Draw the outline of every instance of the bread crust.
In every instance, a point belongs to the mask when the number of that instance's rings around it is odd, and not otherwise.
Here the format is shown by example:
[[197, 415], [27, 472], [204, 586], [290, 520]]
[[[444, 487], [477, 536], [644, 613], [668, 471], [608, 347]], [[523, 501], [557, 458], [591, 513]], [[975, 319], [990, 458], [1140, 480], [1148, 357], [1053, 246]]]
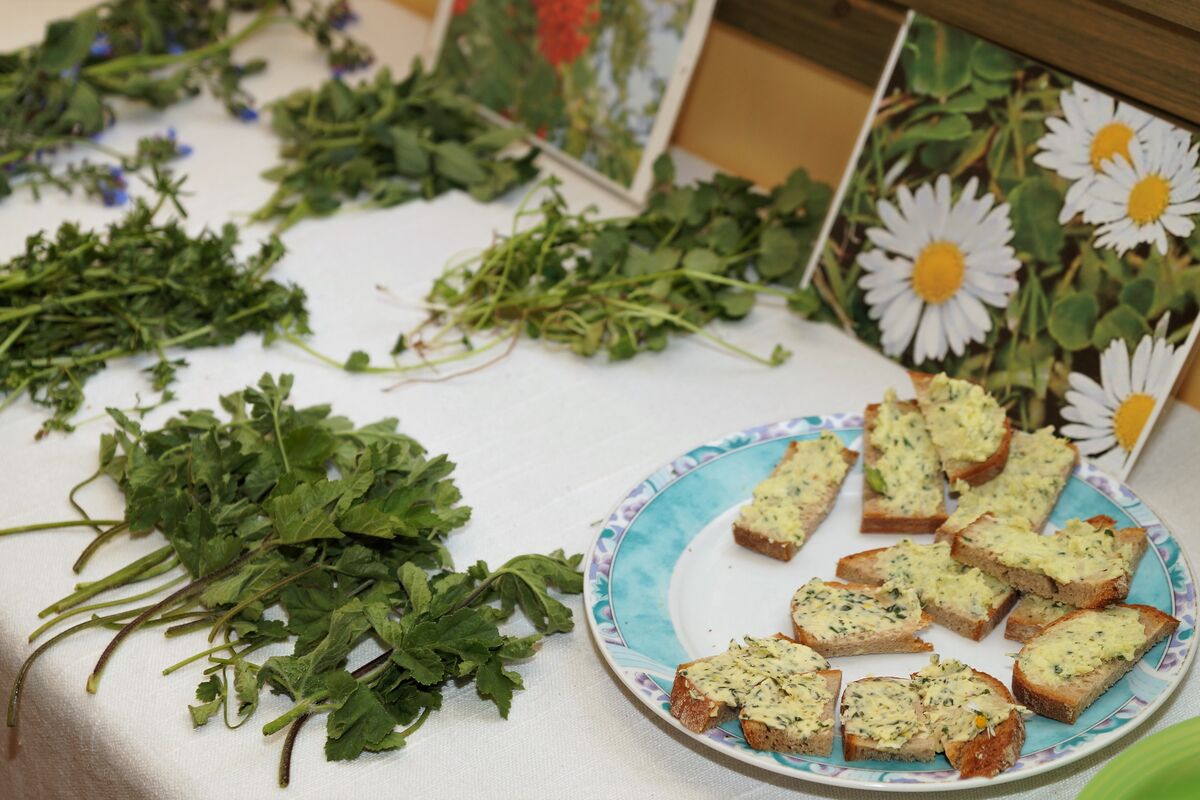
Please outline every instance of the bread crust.
[[[759, 553], [785, 562], [791, 559], [804, 543], [783, 542], [770, 539], [768, 535], [744, 526], [735, 521], [733, 525], [733, 538], [737, 544]], [[842, 481], [831, 487], [821, 504], [808, 507], [806, 517], [808, 534], [805, 538], [805, 543], [816, 530], [835, 504], [845, 477]], [[770, 475], [776, 475], [784, 463], [792, 457], [799, 442], [793, 441]], [[843, 447], [841, 455], [846, 464], [851, 467], [855, 464], [860, 453]]]
[[[1003, 471], [1007, 461], [1013, 434], [1011, 422], [1006, 416], [1004, 423], [1004, 432], [1000, 443], [995, 451], [987, 458], [980, 462], [950, 461], [943, 460], [943, 468], [952, 486], [959, 479], [973, 486], [978, 486], [991, 480]], [[929, 386], [935, 375], [916, 371], [909, 371], [910, 379], [919, 398], [926, 396], [929, 391]]]
[[[927, 652], [933, 650], [933, 645], [917, 637], [916, 633], [930, 625], [934, 619], [923, 610], [914, 626], [901, 628], [886, 635], [878, 635], [868, 639], [861, 636], [843, 637], [833, 640], [816, 638], [798, 624], [792, 614], [792, 622], [795, 641], [809, 647], [826, 658], [872, 654]], [[863, 583], [844, 583], [825, 581], [826, 586], [871, 593], [878, 589], [878, 585]], [[791, 606], [794, 613], [795, 602]]]
[[692, 661], [678, 666], [670, 697], [670, 713], [676, 718], [689, 730], [696, 733], [701, 733], [732, 718], [735, 712], [733, 708], [705, 697], [697, 690], [689, 678], [678, 672], [696, 662]]
[[[1114, 684], [1134, 667], [1154, 645], [1174, 632], [1180, 621], [1156, 608], [1140, 604], [1118, 604], [1118, 607], [1134, 609], [1138, 612], [1146, 633], [1146, 640], [1130, 661], [1112, 660], [1091, 673], [1074, 677], [1059, 687], [1042, 686], [1032, 682], [1022, 671], [1019, 656], [1014, 665], [1012, 682], [1013, 692], [1018, 702], [1040, 715], [1073, 725], [1082, 713]], [[1041, 630], [1039, 636], [1070, 619], [1088, 612], [1082, 609], [1063, 616]], [[1039, 637], [1035, 636], [1024, 645], [1028, 647]]]
[[1061, 583], [1036, 570], [1008, 566], [998, 561], [990, 550], [971, 542], [970, 533], [978, 526], [985, 526], [996, 520], [989, 511], [955, 534], [950, 540], [952, 557], [964, 564], [975, 567], [1019, 590], [1080, 608], [1100, 608], [1124, 599], [1128, 594], [1132, 578], [1132, 572], [1146, 547], [1145, 530], [1140, 528], [1126, 528], [1113, 532], [1120, 542], [1132, 546], [1135, 558], [1126, 571], [1120, 575], [1101, 581], [1092, 580]]
[[761, 722], [739, 718], [742, 731], [748, 745], [754, 749], [797, 754], [827, 756], [832, 754], [834, 710], [839, 693], [842, 674], [840, 670], [822, 670], [815, 673], [823, 677], [831, 695], [823, 710], [821, 718], [830, 722], [829, 726], [806, 738], [793, 735], [783, 729], [772, 728]]
[[[1014, 590], [1000, 604], [990, 609], [986, 618], [975, 618], [966, 616], [952, 609], [929, 603], [923, 603], [923, 608], [936, 622], [969, 639], [980, 641], [996, 627], [1017, 601], [1019, 594]], [[839, 559], [835, 574], [842, 579], [877, 585], [886, 581], [876, 564], [877, 556], [890, 548], [875, 548], [846, 556]]]
[[[866, 480], [864, 469], [863, 492], [863, 503], [860, 533], [934, 533], [948, 518], [943, 497], [940, 513], [924, 517], [899, 517], [888, 514], [880, 510], [872, 510], [872, 505], [881, 504], [885, 498], [874, 490]], [[879, 452], [870, 442], [870, 436], [881, 404], [875, 403], [867, 405], [864, 414], [863, 457], [865, 466], [873, 467], [879, 457]], [[915, 401], [900, 401], [896, 404], [919, 411]]]

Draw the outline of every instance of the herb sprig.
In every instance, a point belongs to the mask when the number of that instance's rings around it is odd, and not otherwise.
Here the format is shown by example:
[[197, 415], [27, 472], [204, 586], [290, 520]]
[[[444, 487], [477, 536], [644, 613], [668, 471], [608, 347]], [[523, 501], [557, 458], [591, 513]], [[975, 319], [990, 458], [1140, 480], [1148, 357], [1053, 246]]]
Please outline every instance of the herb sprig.
[[[666, 348], [671, 334], [695, 334], [737, 354], [772, 366], [783, 362], [790, 354], [779, 344], [769, 356], [754, 354], [706, 328], [711, 321], [744, 319], [761, 295], [779, 297], [804, 316], [821, 312], [821, 302], [814, 291], [796, 289], [831, 197], [830, 188], [798, 170], [768, 193], [758, 192], [748, 180], [721, 173], [692, 186], [675, 186], [673, 163], [664, 155], [655, 165], [657, 184], [644, 211], [627, 218], [596, 218], [592, 209], [572, 214], [552, 177], [539, 184], [525, 202], [544, 189], [540, 206], [518, 209], [512, 231], [479, 254], [449, 268], [433, 286], [427, 299], [433, 311], [423, 325], [399, 338], [392, 355], [411, 349], [419, 354], [421, 367], [469, 358], [504, 341], [514, 343], [522, 335], [563, 346], [584, 357], [604, 352], [614, 361]], [[388, 367], [372, 368], [359, 352], [346, 365], [347, 369], [387, 371]]]
[[279, 219], [279, 227], [287, 227], [304, 218], [332, 214], [345, 203], [360, 200], [385, 208], [419, 198], [430, 199], [452, 189], [463, 189], [480, 201], [489, 201], [536, 175], [532, 162], [537, 151], [528, 149], [519, 157], [500, 154], [524, 136], [520, 129], [499, 127], [480, 119], [473, 102], [455, 93], [441, 76], [424, 72], [419, 60], [405, 79], [396, 82], [388, 69], [381, 69], [372, 80], [351, 86], [336, 77], [314, 90], [304, 89], [271, 104], [272, 127], [282, 140], [282, 163], [264, 174], [280, 186], [253, 218], [259, 220]]
[[[308, 331], [304, 291], [264, 277], [285, 252], [282, 243], [273, 236], [243, 263], [236, 258], [237, 228], [228, 224], [219, 230], [190, 235], [175, 218], [165, 224], [154, 221], [158, 210], [139, 199], [131, 210], [104, 231], [86, 230], [67, 222], [52, 236], [42, 231], [27, 238], [24, 252], [0, 267], [0, 393], [5, 395], [0, 411], [26, 393], [35, 402], [54, 410], [41, 431], [71, 429], [70, 419], [84, 402], [84, 384], [111, 360], [140, 353], [156, 353], [159, 361], [149, 369], [155, 389], [166, 389], [185, 360], [172, 358], [165, 352], [172, 347], [192, 348], [228, 344], [247, 333], [260, 333], [269, 339], [284, 327], [294, 333]], [[177, 202], [178, 185], [168, 186], [158, 203]]]
[[[344, 0], [326, 4], [310, 3], [303, 15], [293, 9], [291, 0], [108, 0], [76, 16], [50, 23], [42, 42], [0, 55], [0, 198], [20, 185], [92, 188], [97, 176], [77, 169], [56, 172], [40, 157], [61, 148], [78, 145], [114, 155], [92, 139], [117, 119], [112, 99], [120, 97], [163, 109], [207, 89], [234, 115], [247, 120], [256, 118], [252, 97], [243, 89], [243, 80], [266, 69], [263, 59], [235, 62], [232, 50], [276, 21], [291, 22], [312, 37], [336, 71], [343, 71], [370, 63], [371, 53], [341, 30], [352, 16]], [[230, 24], [234, 11], [256, 11], [255, 17], [234, 33]], [[126, 170], [138, 166], [138, 157], [117, 155]]]
[[[114, 409], [117, 431], [101, 437], [99, 475], [114, 479], [126, 497], [122, 520], [72, 520], [0, 531], [0, 535], [64, 525], [94, 525], [100, 529], [93, 546], [123, 533], [162, 532], [166, 546], [46, 607], [41, 616], [52, 616], [30, 640], [73, 617], [91, 612], [93, 616], [48, 639], [25, 662], [10, 693], [7, 724], [14, 725], [29, 668], [50, 645], [89, 627], [117, 627], [117, 634], [100, 656], [86, 685], [93, 692], [119, 644], [141, 627], [166, 626], [167, 636], [204, 628], [212, 645], [163, 671], [170, 672], [205, 658], [209, 662], [189, 712], [197, 727], [219, 717], [234, 728], [253, 716], [267, 687], [290, 697], [294, 706], [262, 727], [265, 735], [289, 728], [279, 766], [282, 785], [290, 780], [290, 754], [297, 732], [312, 715], [327, 714], [325, 757], [334, 761], [401, 747], [441, 704], [445, 685], [467, 680], [506, 717], [522, 677], [509, 666], [534, 654], [542, 634], [571, 630], [572, 612], [549, 592], [581, 592], [580, 555], [522, 555], [493, 570], [483, 561], [453, 573], [443, 538], [467, 522], [470, 514], [450, 476], [455, 466], [444, 456], [431, 457], [390, 418], [359, 428], [322, 405], [299, 409], [289, 402], [292, 378], [264, 376], [256, 386], [220, 399], [227, 421], [208, 410], [185, 412], [150, 432]], [[187, 574], [121, 600], [89, 602], [94, 597], [168, 573], [181, 565]], [[497, 626], [520, 609], [538, 633], [525, 636], [504, 635]], [[350, 671], [347, 663], [353, 649], [371, 639], [383, 652]], [[291, 653], [251, 662], [252, 652], [291, 643]], [[89, 545], [75, 571], [96, 548]]]

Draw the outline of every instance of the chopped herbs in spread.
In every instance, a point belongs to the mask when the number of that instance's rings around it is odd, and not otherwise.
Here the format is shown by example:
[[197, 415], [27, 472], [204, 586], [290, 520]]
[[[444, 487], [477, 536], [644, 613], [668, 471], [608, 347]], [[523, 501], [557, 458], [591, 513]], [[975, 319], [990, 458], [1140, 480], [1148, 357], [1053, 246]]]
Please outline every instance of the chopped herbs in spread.
[[1102, 610], [1086, 610], [1043, 631], [1024, 645], [1018, 657], [1018, 662], [1025, 677], [1035, 684], [1058, 684], [1074, 677], [1091, 673], [1107, 661], [1116, 660], [1132, 661], [1146, 641], [1145, 629], [1137, 610], [1123, 607], [1112, 607]]
[[1002, 564], [1046, 575], [1058, 583], [1110, 579], [1129, 572], [1133, 546], [1119, 543], [1111, 529], [1098, 529], [1081, 520], [1072, 520], [1055, 535], [1044, 536], [1032, 530], [1024, 519], [1011, 519], [1006, 521], [984, 520], [960, 534], [962, 541], [986, 549]]
[[949, 543], [916, 544], [911, 539], [905, 539], [881, 553], [878, 560], [886, 579], [902, 586], [911, 586], [920, 597], [923, 603], [958, 609], [974, 617], [983, 617], [1008, 596], [1012, 589], [1001, 581], [973, 567], [969, 567], [951, 558]]
[[794, 623], [816, 639], [828, 639], [836, 637], [888, 631], [905, 625], [921, 614], [920, 601], [916, 592], [910, 587], [891, 584], [867, 591], [856, 590], [828, 584], [819, 579], [813, 579], [797, 590], [792, 601], [792, 616]]
[[894, 391], [889, 389], [875, 412], [869, 441], [876, 454], [874, 466], [880, 482], [867, 481], [875, 491], [883, 496], [880, 502], [889, 514], [905, 517], [932, 516], [944, 512], [944, 495], [940, 473], [940, 462], [922, 415], [914, 403], [897, 401]]
[[925, 707], [931, 731], [938, 740], [940, 749], [944, 750], [946, 743], [968, 741], [986, 730], [990, 733], [1015, 710], [1023, 714], [1026, 710], [1022, 707], [1009, 702], [970, 668], [956, 660], [942, 661], [934, 654], [929, 665], [914, 675], [913, 682]]
[[868, 678], [851, 683], [844, 692], [842, 703], [842, 722], [845, 733], [870, 739], [881, 749], [899, 749], [914, 737], [928, 733], [928, 723], [920, 702], [920, 696], [911, 681], [895, 678]]
[[940, 452], [943, 462], [954, 461], [983, 462], [999, 448], [1005, 433], [1005, 412], [991, 396], [980, 386], [965, 380], [950, 378], [941, 372], [931, 380], [927, 395], [918, 398], [932, 440]]
[[779, 464], [774, 473], [755, 488], [753, 502], [742, 509], [737, 525], [765, 535], [774, 541], [803, 543], [811, 532], [807, 527], [811, 515], [810, 507], [824, 503], [837, 490], [850, 468], [844, 459], [842, 442], [835, 434], [824, 430], [819, 437], [796, 444]]

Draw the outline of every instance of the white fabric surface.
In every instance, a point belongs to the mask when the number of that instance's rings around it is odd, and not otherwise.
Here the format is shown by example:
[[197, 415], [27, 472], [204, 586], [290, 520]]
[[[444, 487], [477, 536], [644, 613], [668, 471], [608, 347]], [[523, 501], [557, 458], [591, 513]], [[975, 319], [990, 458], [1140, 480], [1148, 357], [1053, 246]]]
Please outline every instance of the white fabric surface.
[[[343, 764], [324, 762], [322, 724], [312, 724], [298, 740], [291, 789], [277, 790], [275, 772], [282, 736], [263, 739], [258, 728], [286, 707], [284, 698], [267, 697], [253, 722], [232, 733], [217, 722], [193, 732], [185, 707], [199, 678], [198, 667], [162, 677], [161, 668], [201, 648], [201, 635], [167, 640], [154, 630], [133, 636], [111, 662], [97, 695], [86, 695], [83, 681], [109, 634], [91, 631], [62, 643], [36, 665], [26, 688], [20, 728], [0, 739], [0, 798], [529, 797], [852, 797], [860, 794], [768, 774], [715, 753], [665, 725], [621, 688], [599, 659], [576, 598], [576, 631], [549, 639], [539, 656], [521, 669], [529, 689], [517, 694], [508, 722], [468, 690], [448, 690], [445, 704], [404, 750]], [[770, 369], [731, 357], [694, 337], [674, 340], [666, 352], [618, 364], [583, 359], [525, 341], [502, 363], [458, 380], [384, 391], [389, 379], [340, 374], [284, 344], [266, 350], [250, 337], [231, 348], [191, 351], [177, 387], [181, 401], [152, 415], [151, 425], [182, 407], [215, 406], [217, 395], [252, 383], [264, 370], [295, 372], [298, 403], [326, 402], [361, 424], [390, 414], [434, 452], [449, 452], [474, 519], [449, 545], [460, 567], [482, 557], [495, 564], [518, 552], [586, 549], [611, 505], [648, 472], [699, 442], [764, 421], [859, 408], [905, 378], [902, 369], [832, 327], [808, 323], [765, 303], [746, 322], [723, 329], [731, 339], [766, 353], [778, 341], [796, 352], [783, 368]], [[361, 347], [382, 358], [399, 330], [419, 319], [420, 311], [396, 298], [419, 299], [450, 256], [487, 242], [493, 230], [507, 230], [518, 196], [485, 207], [457, 194], [388, 211], [353, 212], [299, 225], [284, 236], [290, 252], [276, 276], [300, 282], [310, 295], [315, 347], [339, 356]], [[265, 125], [240, 125], [204, 98], [161, 114], [133, 111], [105, 138], [117, 147], [172, 124], [196, 152], [180, 167], [189, 174], [191, 225], [216, 224], [265, 200], [271, 187], [256, 175], [272, 163], [276, 144]], [[0, 427], [0, 526], [72, 516], [65, 491], [93, 470], [102, 422], [85, 425], [76, 434], [31, 441], [44, 411], [21, 401], [4, 413]], [[6, 689], [30, 648], [25, 641], [42, 606], [72, 589], [70, 565], [91, 533], [60, 531], [0, 538], [0, 685]], [[1200, 495], [1192, 486], [1200, 433], [1200, 413], [1177, 404], [1166, 414], [1131, 483], [1179, 534], [1194, 564], [1200, 560]], [[1193, 670], [1184, 687], [1136, 734], [1086, 760], [1043, 777], [964, 794], [970, 797], [1072, 798], [1107, 758], [1150, 732], [1200, 713], [1200, 686]], [[40, 204], [13, 198], [0, 205], [0, 259], [20, 251], [25, 234], [69, 218], [99, 225], [118, 212], [52, 194]], [[426, 22], [384, 2], [357, 0], [358, 29], [388, 64], [402, 69], [421, 45]], [[252, 86], [264, 100], [323, 77], [323, 66], [299, 36], [279, 29], [244, 51], [271, 54], [271, 69]], [[80, 419], [151, 394], [136, 360], [113, 365], [86, 387], [90, 404]], [[9, 3], [0, 49], [37, 37], [43, 23], [82, 2]], [[102, 575], [156, 546], [154, 537], [120, 541], [101, 551], [83, 577]], [[121, 515], [121, 496], [109, 483], [86, 490], [82, 500], [97, 516]], [[569, 197], [616, 210], [620, 203], [568, 177]]]

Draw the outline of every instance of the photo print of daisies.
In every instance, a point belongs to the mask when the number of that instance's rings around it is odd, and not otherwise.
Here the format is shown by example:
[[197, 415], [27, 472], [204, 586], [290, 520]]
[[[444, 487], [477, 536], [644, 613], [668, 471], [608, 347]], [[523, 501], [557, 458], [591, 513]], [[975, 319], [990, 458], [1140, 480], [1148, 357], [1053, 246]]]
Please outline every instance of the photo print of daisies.
[[910, 14], [879, 91], [875, 106], [826, 225], [824, 243], [808, 272], [849, 331], [909, 367], [979, 380], [1006, 405], [1015, 424], [1028, 431], [1053, 423], [1083, 454], [1122, 479], [1127, 475], [1192, 346], [1200, 291], [1200, 145], [1192, 134], [1070, 77], [929, 18]]
[[665, 150], [695, 62], [707, 31], [716, 0], [442, 0], [434, 26], [439, 71], [452, 78], [461, 91], [501, 118], [523, 125], [550, 151], [616, 191], [640, 203], [653, 184], [652, 163]]

